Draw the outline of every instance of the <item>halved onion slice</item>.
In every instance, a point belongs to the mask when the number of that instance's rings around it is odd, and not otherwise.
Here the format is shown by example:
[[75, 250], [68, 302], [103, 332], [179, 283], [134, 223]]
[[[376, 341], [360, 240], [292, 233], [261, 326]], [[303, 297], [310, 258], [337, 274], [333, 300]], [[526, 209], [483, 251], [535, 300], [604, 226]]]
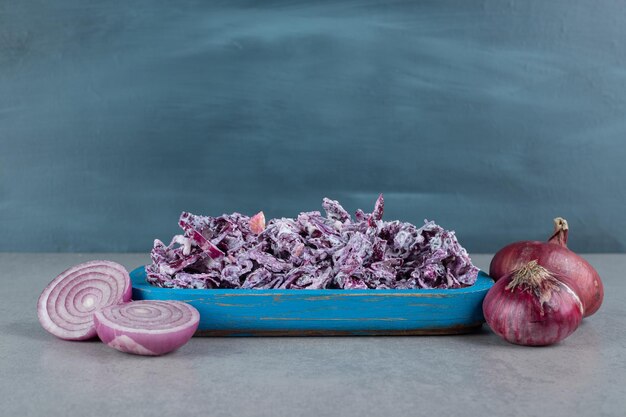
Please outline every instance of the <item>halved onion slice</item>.
[[129, 301], [132, 294], [132, 287], [128, 271], [121, 265], [111, 261], [95, 260], [74, 266], [61, 273], [47, 286], [39, 297], [37, 311], [40, 324], [50, 333], [62, 339], [69, 340], [84, 340], [96, 336], [96, 330], [93, 320], [93, 316], [96, 310], [103, 307]]
[[200, 313], [192, 306], [184, 302], [172, 301], [143, 300], [129, 303], [105, 307], [97, 312], [94, 317], [97, 333], [101, 340], [109, 346], [123, 352], [142, 355], [158, 356], [173, 351], [188, 342], [198, 328]]

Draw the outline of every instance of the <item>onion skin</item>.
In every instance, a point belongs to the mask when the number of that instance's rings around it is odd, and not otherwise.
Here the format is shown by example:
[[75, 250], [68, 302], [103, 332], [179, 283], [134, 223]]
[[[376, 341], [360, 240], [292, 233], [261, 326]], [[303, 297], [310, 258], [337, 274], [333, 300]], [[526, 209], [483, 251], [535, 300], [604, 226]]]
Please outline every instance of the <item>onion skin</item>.
[[[95, 314], [94, 319], [97, 333], [102, 342], [113, 348], [126, 353], [149, 356], [159, 356], [175, 350], [187, 343], [196, 331], [199, 324], [200, 314], [192, 305], [177, 301], [165, 301], [145, 300], [119, 305], [106, 307]], [[133, 314], [133, 309], [150, 311], [145, 315]]]
[[129, 301], [132, 294], [132, 287], [128, 271], [121, 265], [114, 262], [101, 260], [95, 260], [76, 265], [62, 272], [46, 287], [38, 299], [37, 310], [38, 318], [43, 328], [53, 335], [65, 340], [87, 340], [96, 336], [96, 331], [93, 319], [93, 315], [97, 309], [111, 305]]
[[584, 307], [584, 318], [593, 315], [601, 306], [604, 294], [603, 284], [596, 270], [584, 259], [567, 248], [567, 222], [558, 217], [555, 221], [555, 232], [547, 242], [533, 241], [522, 241], [509, 244], [497, 252], [491, 262], [489, 275], [496, 281], [530, 261], [535, 260], [541, 265], [567, 284], [579, 295]]
[[[487, 323], [494, 332], [510, 343], [529, 346], [544, 346], [559, 342], [567, 337], [575, 331], [581, 323], [583, 315], [583, 306], [576, 292], [556, 277], [550, 276], [550, 286], [544, 280], [539, 287], [533, 287], [522, 285], [512, 286], [516, 273], [527, 266], [523, 266], [498, 280], [487, 294], [483, 302], [483, 313]], [[534, 264], [532, 261], [526, 265]], [[539, 267], [549, 274], [547, 270]]]

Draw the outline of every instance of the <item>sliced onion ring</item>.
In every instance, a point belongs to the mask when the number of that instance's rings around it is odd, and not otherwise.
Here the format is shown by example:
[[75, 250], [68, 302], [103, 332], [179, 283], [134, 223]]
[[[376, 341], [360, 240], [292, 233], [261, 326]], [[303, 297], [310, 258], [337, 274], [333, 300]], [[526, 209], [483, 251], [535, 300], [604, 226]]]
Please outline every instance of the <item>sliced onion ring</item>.
[[39, 297], [37, 311], [39, 320], [44, 329], [61, 339], [70, 340], [86, 340], [96, 336], [96, 331], [92, 316], [98, 308], [129, 301], [132, 294], [132, 287], [128, 271], [121, 265], [111, 261], [95, 260], [74, 266], [66, 270], [59, 275], [47, 286]]
[[97, 333], [101, 340], [109, 346], [123, 352], [140, 355], [159, 356], [177, 349], [189, 341], [197, 329], [200, 317], [199, 312], [192, 306], [186, 303], [178, 301], [167, 301], [143, 300], [129, 303], [105, 307], [97, 312], [94, 317]]

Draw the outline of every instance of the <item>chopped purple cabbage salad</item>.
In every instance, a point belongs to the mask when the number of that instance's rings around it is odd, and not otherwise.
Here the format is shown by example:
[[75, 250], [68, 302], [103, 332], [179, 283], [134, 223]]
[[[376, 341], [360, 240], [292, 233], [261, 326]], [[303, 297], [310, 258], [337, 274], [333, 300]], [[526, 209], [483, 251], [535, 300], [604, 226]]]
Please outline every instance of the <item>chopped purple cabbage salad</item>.
[[467, 252], [458, 242], [454, 232], [446, 230], [431, 221], [427, 221], [419, 228], [409, 223], [383, 220], [384, 199], [380, 195], [371, 214], [357, 209], [354, 220], [337, 201], [324, 198], [322, 205], [327, 216], [315, 211], [302, 213], [296, 218], [279, 218], [270, 220], [266, 226], [263, 212], [251, 217], [236, 213], [215, 217], [194, 215], [185, 211], [181, 214], [179, 223], [184, 235], [176, 235], [168, 246], [157, 239], [151, 252], [152, 264], [146, 266], [147, 282], [159, 287], [209, 289], [219, 288], [270, 289], [381, 289], [458, 288], [474, 285], [479, 269], [472, 264]]

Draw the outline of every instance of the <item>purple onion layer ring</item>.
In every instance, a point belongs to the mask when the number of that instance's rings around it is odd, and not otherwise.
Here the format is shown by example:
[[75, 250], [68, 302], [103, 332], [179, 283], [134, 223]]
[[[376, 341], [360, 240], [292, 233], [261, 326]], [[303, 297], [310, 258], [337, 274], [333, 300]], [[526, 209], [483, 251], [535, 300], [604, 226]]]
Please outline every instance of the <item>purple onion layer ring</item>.
[[94, 313], [100, 308], [129, 301], [132, 294], [132, 288], [128, 271], [121, 265], [111, 261], [95, 260], [74, 266], [66, 270], [59, 275], [47, 286], [39, 297], [37, 309], [38, 319], [45, 330], [62, 339], [69, 340], [85, 340], [97, 336], [93, 318]]
[[144, 300], [119, 305], [109, 306], [98, 311], [94, 317], [97, 333], [101, 340], [109, 346], [123, 352], [140, 355], [159, 356], [177, 349], [189, 341], [197, 329], [200, 317], [199, 312], [192, 306], [186, 303], [178, 301], [166, 301]]

